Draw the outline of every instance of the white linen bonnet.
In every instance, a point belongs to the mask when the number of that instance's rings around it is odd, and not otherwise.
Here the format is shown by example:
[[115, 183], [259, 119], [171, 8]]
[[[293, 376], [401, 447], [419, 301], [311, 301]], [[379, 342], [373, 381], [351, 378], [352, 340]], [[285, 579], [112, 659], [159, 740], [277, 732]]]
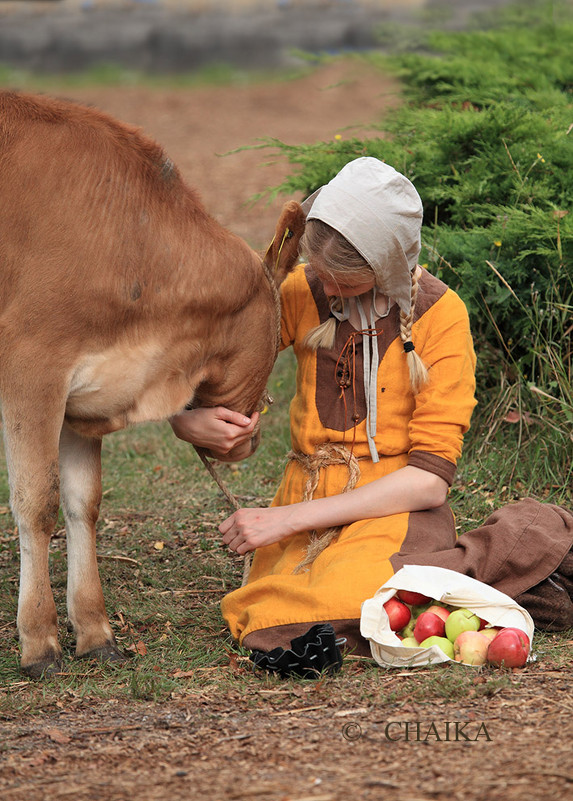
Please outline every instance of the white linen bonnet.
[[421, 245], [422, 203], [418, 192], [409, 180], [389, 165], [374, 157], [361, 157], [346, 164], [334, 178], [307, 198], [302, 204], [307, 220], [318, 219], [329, 225], [345, 237], [367, 261], [374, 271], [378, 291], [396, 302], [401, 311], [409, 315], [411, 306], [411, 273], [416, 267]]

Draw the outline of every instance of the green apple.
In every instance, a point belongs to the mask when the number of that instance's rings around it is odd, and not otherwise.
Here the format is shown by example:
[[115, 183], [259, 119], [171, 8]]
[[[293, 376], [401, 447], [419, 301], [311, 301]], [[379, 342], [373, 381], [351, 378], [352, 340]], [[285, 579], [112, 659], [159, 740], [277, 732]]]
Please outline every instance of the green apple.
[[434, 645], [438, 646], [446, 655], [452, 659], [454, 659], [454, 647], [451, 641], [447, 637], [431, 636], [421, 642], [419, 647], [425, 648]]
[[488, 627], [480, 630], [479, 629], [479, 633], [483, 636], [491, 640], [493, 640], [496, 636], [502, 629], [495, 627]]
[[479, 630], [480, 624], [480, 618], [469, 610], [465, 608], [460, 608], [450, 613], [445, 623], [445, 633], [447, 638], [453, 643], [462, 632], [471, 630], [475, 631]]
[[416, 648], [420, 647], [417, 641], [414, 637], [407, 637], [402, 640], [401, 643], [402, 646], [412, 648], [412, 647], [416, 647]]
[[409, 623], [400, 631], [400, 635], [404, 638], [408, 638], [413, 637], [413, 632], [415, 624], [414, 618], [412, 617]]

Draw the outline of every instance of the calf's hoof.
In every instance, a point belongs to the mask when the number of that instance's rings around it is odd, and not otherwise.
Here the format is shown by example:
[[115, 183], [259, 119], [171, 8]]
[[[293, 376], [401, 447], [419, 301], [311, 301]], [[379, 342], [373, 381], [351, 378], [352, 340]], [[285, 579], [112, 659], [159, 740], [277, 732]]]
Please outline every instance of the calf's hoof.
[[39, 660], [29, 664], [21, 664], [21, 672], [25, 675], [35, 680], [46, 678], [59, 672], [62, 670], [62, 661], [60, 653], [52, 652]]
[[100, 662], [121, 664], [127, 661], [126, 655], [122, 653], [114, 642], [108, 642], [83, 654], [78, 654], [78, 657], [84, 659], [94, 659]]

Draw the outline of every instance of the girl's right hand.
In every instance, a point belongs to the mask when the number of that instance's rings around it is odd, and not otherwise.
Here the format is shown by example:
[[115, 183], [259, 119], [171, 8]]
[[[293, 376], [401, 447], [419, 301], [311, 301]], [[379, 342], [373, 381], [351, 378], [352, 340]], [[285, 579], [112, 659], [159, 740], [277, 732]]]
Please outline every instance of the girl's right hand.
[[243, 555], [263, 546], [278, 542], [295, 533], [299, 530], [293, 522], [295, 517], [293, 513], [294, 506], [283, 506], [260, 508], [242, 508], [238, 510], [220, 524], [219, 531], [223, 536], [221, 541], [237, 554]]
[[[211, 408], [203, 407], [178, 413], [169, 419], [172, 429], [177, 437], [196, 446], [208, 449], [215, 458], [224, 461], [229, 453], [234, 450], [233, 460], [244, 458], [250, 454], [251, 450], [250, 445], [252, 436], [260, 417], [260, 412], [254, 412], [251, 418], [221, 406]], [[235, 450], [241, 446], [245, 446], [243, 455]]]

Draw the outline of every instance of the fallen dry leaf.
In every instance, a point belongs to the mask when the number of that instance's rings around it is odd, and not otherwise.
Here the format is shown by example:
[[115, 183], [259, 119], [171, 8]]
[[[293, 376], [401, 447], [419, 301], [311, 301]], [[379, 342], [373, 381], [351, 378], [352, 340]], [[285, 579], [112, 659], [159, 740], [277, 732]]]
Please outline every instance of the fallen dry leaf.
[[63, 744], [67, 744], [71, 742], [72, 738], [59, 729], [54, 727], [46, 730], [46, 733], [50, 740], [56, 743]]
[[135, 652], [143, 656], [147, 654], [147, 650], [146, 646], [143, 641], [139, 641], [127, 647], [127, 650]]
[[530, 414], [527, 412], [522, 413], [516, 410], [512, 410], [507, 413], [503, 419], [506, 423], [514, 424], [522, 421], [530, 425], [533, 421]]

